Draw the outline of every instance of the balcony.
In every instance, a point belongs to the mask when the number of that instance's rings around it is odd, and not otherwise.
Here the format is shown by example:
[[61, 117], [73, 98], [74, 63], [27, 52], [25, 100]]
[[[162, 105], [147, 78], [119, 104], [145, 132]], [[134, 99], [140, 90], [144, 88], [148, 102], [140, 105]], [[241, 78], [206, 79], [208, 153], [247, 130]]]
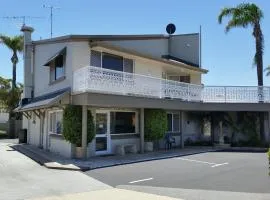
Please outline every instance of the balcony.
[[81, 68], [75, 71], [73, 77], [73, 93], [77, 93], [92, 92], [110, 94], [127, 95], [131, 96], [152, 98], [169, 99], [178, 99], [183, 101], [213, 103], [257, 103], [259, 102], [270, 103], [270, 87], [244, 86], [206, 86], [184, 83], [137, 74], [128, 73], [105, 69], [97, 67], [87, 66], [88, 67]]

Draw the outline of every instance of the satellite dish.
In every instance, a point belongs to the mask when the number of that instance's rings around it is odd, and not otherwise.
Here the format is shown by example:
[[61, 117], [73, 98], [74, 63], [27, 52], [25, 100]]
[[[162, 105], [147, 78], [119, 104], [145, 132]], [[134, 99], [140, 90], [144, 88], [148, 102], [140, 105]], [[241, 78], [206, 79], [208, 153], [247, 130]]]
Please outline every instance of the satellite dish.
[[174, 34], [176, 30], [176, 26], [173, 24], [171, 23], [167, 25], [166, 30], [169, 35]]

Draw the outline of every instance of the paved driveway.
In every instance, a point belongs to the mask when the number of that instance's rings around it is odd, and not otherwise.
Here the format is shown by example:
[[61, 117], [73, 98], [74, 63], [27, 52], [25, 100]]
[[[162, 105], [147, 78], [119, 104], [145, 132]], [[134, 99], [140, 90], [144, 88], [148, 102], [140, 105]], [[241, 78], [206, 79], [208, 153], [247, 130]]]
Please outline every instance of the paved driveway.
[[[103, 182], [116, 187], [159, 194], [175, 194], [171, 196], [187, 199], [218, 199], [219, 195], [233, 193], [250, 194], [247, 196], [239, 196], [234, 199], [240, 199], [244, 198], [249, 199], [270, 199], [270, 178], [268, 174], [267, 158], [265, 153], [238, 153], [217, 152], [213, 152], [175, 158], [148, 162], [93, 170], [86, 172], [89, 176], [93, 177]], [[231, 198], [223, 195], [224, 199]], [[198, 195], [198, 191], [203, 191]]]
[[12, 141], [5, 141], [1, 140], [0, 143], [0, 200], [37, 198], [39, 197], [68, 194], [71, 193], [84, 192], [102, 189], [106, 189], [110, 187], [94, 179], [87, 176], [80, 172], [70, 171], [53, 170], [45, 168], [41, 166], [27, 157], [16, 151], [15, 151], [8, 146], [8, 142]]

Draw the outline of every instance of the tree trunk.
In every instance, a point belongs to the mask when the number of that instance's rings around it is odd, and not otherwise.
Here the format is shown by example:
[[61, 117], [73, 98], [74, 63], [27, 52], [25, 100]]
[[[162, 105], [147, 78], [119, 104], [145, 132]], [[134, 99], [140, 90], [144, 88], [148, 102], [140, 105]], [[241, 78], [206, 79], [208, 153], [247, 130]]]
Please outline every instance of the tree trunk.
[[[256, 22], [254, 26], [253, 34], [255, 38], [256, 42], [256, 48], [255, 61], [257, 65], [257, 69], [258, 87], [259, 85], [258, 92], [259, 102], [264, 102], [263, 85], [263, 41], [264, 41], [262, 32], [260, 26], [259, 22]], [[264, 113], [262, 112], [259, 113], [260, 129], [260, 139], [263, 143], [265, 139], [264, 134]]]
[[12, 87], [13, 89], [16, 88], [16, 63], [13, 63], [12, 76]]

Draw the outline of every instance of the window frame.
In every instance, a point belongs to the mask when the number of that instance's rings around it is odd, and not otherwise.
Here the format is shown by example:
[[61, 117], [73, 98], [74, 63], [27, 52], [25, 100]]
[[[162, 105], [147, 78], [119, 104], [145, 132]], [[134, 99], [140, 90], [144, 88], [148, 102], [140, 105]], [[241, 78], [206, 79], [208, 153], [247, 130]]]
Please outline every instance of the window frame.
[[[171, 119], [172, 119], [171, 126], [171, 131], [168, 130], [170, 128], [167, 128], [167, 131], [169, 133], [174, 133], [181, 132], [181, 114], [178, 112], [167, 112], [167, 118], [169, 114], [170, 115], [172, 116]], [[174, 127], [174, 115], [179, 115], [179, 130], [176, 130], [175, 132]], [[169, 127], [168, 123], [167, 126]], [[168, 118], [167, 119], [168, 121]]]
[[[52, 110], [48, 111], [48, 130], [49, 134], [58, 135], [62, 135], [63, 131], [63, 117], [64, 111], [61, 109], [54, 109], [56, 110]], [[52, 114], [56, 114], [57, 113], [62, 113], [61, 131], [60, 133], [54, 132], [51, 130], [52, 124], [51, 118]], [[56, 122], [56, 117], [55, 119], [55, 124]], [[55, 129], [56, 131], [56, 126]]]
[[111, 109], [99, 109], [95, 111], [98, 112], [103, 112], [101, 111], [109, 112], [109, 119], [110, 117], [110, 113], [113, 112], [135, 112], [135, 133], [123, 133], [113, 134], [110, 129], [110, 136], [123, 136], [127, 135], [125, 136], [132, 135], [139, 135], [140, 133], [140, 126], [139, 115], [139, 111], [135, 109], [118, 109], [115, 108]]
[[[118, 71], [120, 72], [131, 73], [131, 72], [127, 72], [123, 71], [125, 70], [125, 64], [124, 66], [125, 59], [132, 60], [132, 73], [133, 73], [135, 72], [135, 59], [128, 57], [127, 57], [120, 55], [116, 54], [101, 50], [98, 50], [90, 49], [90, 65], [91, 67], [91, 62], [92, 56], [91, 58], [92, 51], [96, 51], [100, 53], [100, 57], [101, 61], [100, 64], [100, 68], [104, 69], [108, 69], [106, 68], [104, 68], [103, 65], [103, 54], [106, 54], [118, 57], [121, 57], [122, 59], [122, 65], [123, 69], [122, 71]], [[92, 67], [96, 67], [98, 66], [94, 66]], [[108, 70], [110, 70], [109, 68]], [[115, 71], [117, 71], [116, 69]]]
[[[66, 70], [66, 55], [62, 55], [62, 54], [56, 57], [51, 63], [50, 66], [49, 82], [50, 84], [56, 82], [65, 78]], [[56, 74], [57, 73], [56, 70], [57, 66], [56, 68], [56, 59], [60, 57], [59, 56], [62, 56], [63, 58], [63, 72], [61, 76], [57, 77]], [[52, 76], [53, 74], [53, 78]]]
[[[191, 83], [191, 75], [190, 74], [186, 75], [181, 75], [167, 74], [166, 80], [167, 78], [167, 80], [176, 81], [182, 83]], [[185, 79], [187, 76], [189, 80], [189, 82], [187, 82], [181, 81], [181, 78]], [[177, 80], [171, 80], [170, 77], [176, 77], [179, 79]]]

